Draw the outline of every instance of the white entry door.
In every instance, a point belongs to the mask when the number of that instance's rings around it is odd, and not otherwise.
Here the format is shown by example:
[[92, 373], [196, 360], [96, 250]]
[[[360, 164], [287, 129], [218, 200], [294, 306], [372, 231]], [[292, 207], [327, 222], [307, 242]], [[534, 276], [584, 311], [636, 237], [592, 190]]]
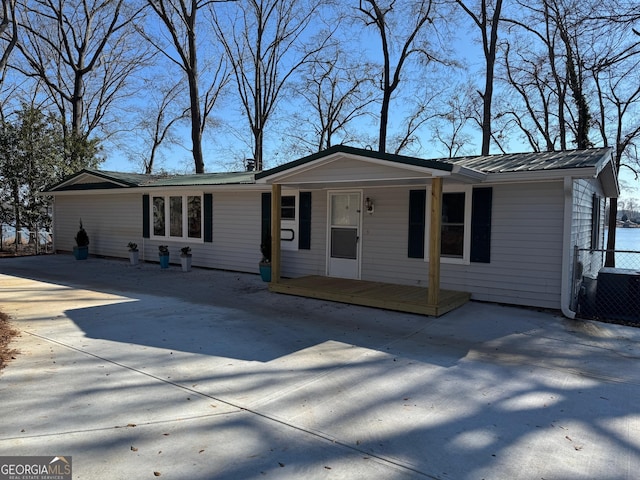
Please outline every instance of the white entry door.
[[328, 239], [328, 276], [356, 279], [360, 279], [360, 230], [362, 205], [360, 192], [329, 192]]

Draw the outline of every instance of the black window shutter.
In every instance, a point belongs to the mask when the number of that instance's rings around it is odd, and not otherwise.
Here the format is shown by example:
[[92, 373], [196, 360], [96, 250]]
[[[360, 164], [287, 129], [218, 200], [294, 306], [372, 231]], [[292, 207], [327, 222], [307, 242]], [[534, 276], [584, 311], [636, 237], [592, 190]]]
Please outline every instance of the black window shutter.
[[142, 230], [142, 234], [143, 238], [150, 238], [150, 198], [148, 194], [142, 195], [142, 223], [143, 221]]
[[492, 206], [492, 187], [486, 188], [474, 188], [472, 195], [471, 243], [470, 261], [480, 263], [490, 263], [491, 226]]
[[298, 249], [310, 249], [311, 237], [311, 192], [300, 192], [299, 197], [299, 238]]
[[426, 192], [426, 190], [410, 190], [409, 203], [409, 219], [408, 242], [408, 258], [424, 258], [425, 228]]
[[213, 195], [209, 193], [205, 193], [203, 197], [204, 232], [204, 236], [203, 238], [204, 242], [213, 243]]
[[262, 195], [261, 218], [261, 244], [265, 242], [265, 239], [269, 237], [271, 233], [271, 193], [264, 192]]

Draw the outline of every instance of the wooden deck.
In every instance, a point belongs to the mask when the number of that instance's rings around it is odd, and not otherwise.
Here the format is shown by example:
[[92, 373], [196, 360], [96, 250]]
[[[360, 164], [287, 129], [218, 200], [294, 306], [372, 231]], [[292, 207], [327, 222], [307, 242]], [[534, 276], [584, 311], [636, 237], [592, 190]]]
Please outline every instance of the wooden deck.
[[432, 316], [440, 316], [466, 303], [471, 298], [469, 293], [446, 290], [440, 290], [440, 301], [438, 305], [427, 305], [427, 287], [400, 285], [377, 282], [318, 276], [308, 276], [293, 279], [282, 279], [277, 283], [269, 283], [269, 290], [273, 292], [365, 306]]

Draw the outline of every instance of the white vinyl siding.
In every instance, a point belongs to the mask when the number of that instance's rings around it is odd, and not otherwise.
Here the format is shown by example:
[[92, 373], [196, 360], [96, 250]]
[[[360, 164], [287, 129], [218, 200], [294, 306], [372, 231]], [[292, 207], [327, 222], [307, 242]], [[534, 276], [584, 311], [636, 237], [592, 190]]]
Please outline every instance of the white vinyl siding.
[[[571, 232], [571, 246], [576, 246], [580, 249], [590, 249], [591, 245], [593, 193], [601, 197], [603, 194], [595, 180], [575, 180], [573, 183], [573, 216]], [[603, 256], [602, 252], [581, 251], [580, 253], [579, 260], [584, 265], [584, 274], [595, 276], [603, 263]], [[605, 212], [605, 202], [603, 197], [600, 203], [600, 228], [597, 249], [603, 249], [605, 230], [604, 226]]]
[[324, 190], [313, 190], [311, 193], [312, 210], [311, 215], [311, 234], [310, 249], [302, 249], [294, 251], [288, 250], [282, 250], [282, 275], [285, 277], [297, 277], [307, 275], [325, 275], [326, 271], [326, 235], [327, 213], [327, 192]]
[[[488, 301], [553, 308], [559, 308], [560, 301], [564, 200], [563, 182], [533, 183], [481, 185], [493, 188], [491, 244], [491, 263], [441, 264], [441, 288], [471, 292], [474, 299]], [[127, 258], [127, 243], [133, 241], [139, 245], [141, 260], [158, 262], [158, 245], [167, 244], [171, 253], [171, 263], [177, 263], [184, 241], [168, 239], [142, 239], [142, 193], [99, 194], [90, 192], [56, 196], [54, 239], [57, 250], [72, 251], [80, 217], [90, 238], [89, 254]], [[370, 197], [375, 205], [375, 213], [362, 215], [361, 245], [362, 249], [361, 279], [401, 284], [427, 286], [428, 261], [407, 257], [409, 191], [421, 186], [375, 187], [362, 189], [363, 198]], [[261, 215], [261, 190], [205, 190], [213, 196], [213, 230], [212, 243], [192, 243], [193, 265], [253, 273], [257, 273], [260, 259]], [[282, 250], [282, 277], [296, 277], [306, 275], [325, 275], [326, 269], [327, 190], [312, 190], [311, 241], [309, 250]], [[577, 219], [572, 235], [588, 242], [590, 234], [591, 201], [593, 190], [588, 182], [583, 185], [576, 185], [574, 214], [583, 219]], [[167, 192], [148, 191], [149, 196], [162, 195]], [[584, 194], [579, 197], [577, 188], [583, 188]]]
[[[450, 264], [441, 263], [441, 288], [471, 292], [473, 299], [552, 308], [559, 308], [561, 277], [563, 219], [563, 193], [562, 182], [529, 184], [493, 185], [491, 246], [491, 263]], [[374, 199], [376, 206], [374, 215], [364, 215], [362, 235], [362, 279], [395, 283], [427, 286], [428, 262], [407, 257], [409, 188], [377, 188], [364, 190], [364, 195]]]
[[55, 248], [60, 251], [72, 251], [75, 244], [74, 238], [78, 230], [78, 225], [80, 218], [89, 237], [89, 254], [116, 257], [126, 257], [128, 253], [127, 244], [132, 241], [142, 246], [142, 196], [138, 194], [105, 195], [97, 194], [81, 196], [57, 196], [54, 205], [54, 240]]
[[341, 188], [341, 183], [352, 182], [360, 183], [364, 181], [399, 179], [407, 179], [424, 178], [424, 171], [413, 171], [402, 168], [380, 164], [373, 161], [362, 161], [358, 160], [341, 158], [327, 164], [320, 168], [300, 171], [287, 177], [285, 183], [296, 183], [299, 179], [302, 183], [311, 184], [331, 184], [331, 188]]

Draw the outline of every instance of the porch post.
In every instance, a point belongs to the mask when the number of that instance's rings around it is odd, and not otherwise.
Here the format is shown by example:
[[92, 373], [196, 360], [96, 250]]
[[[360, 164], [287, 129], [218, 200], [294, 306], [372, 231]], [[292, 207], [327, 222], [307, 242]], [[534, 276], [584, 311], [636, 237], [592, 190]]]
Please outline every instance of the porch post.
[[272, 247], [271, 270], [271, 283], [279, 283], [281, 270], [281, 184], [272, 184], [271, 207], [271, 227]]
[[430, 217], [429, 254], [429, 269], [428, 278], [427, 301], [428, 305], [436, 306], [439, 304], [440, 282], [440, 264], [441, 242], [442, 192], [443, 181], [441, 177], [434, 177], [432, 181]]

